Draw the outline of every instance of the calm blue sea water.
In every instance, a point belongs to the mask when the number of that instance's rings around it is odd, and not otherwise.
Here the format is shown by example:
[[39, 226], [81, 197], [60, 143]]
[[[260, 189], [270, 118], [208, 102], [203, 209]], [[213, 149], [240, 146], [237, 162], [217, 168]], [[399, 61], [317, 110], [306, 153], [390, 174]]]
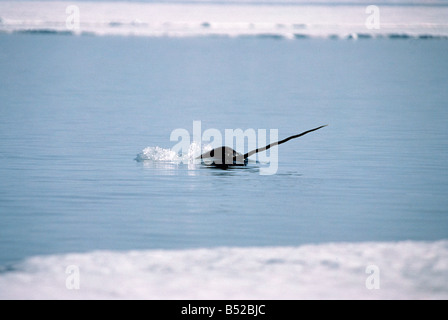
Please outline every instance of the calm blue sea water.
[[[307, 39], [303, 40], [200, 38], [154, 38], [0, 34], [0, 264], [4, 265], [34, 255], [88, 251], [100, 249], [113, 250], [231, 246], [265, 246], [348, 241], [438, 240], [448, 238], [448, 107], [448, 59], [448, 40], [369, 39], [356, 41]], [[178, 127], [191, 131], [194, 119], [202, 121], [202, 129], [278, 129], [281, 138], [327, 123], [328, 127], [279, 147], [279, 169], [276, 175], [260, 176], [257, 166], [246, 169], [222, 170], [154, 162], [140, 163], [133, 159], [147, 146], [173, 147], [169, 134]]]

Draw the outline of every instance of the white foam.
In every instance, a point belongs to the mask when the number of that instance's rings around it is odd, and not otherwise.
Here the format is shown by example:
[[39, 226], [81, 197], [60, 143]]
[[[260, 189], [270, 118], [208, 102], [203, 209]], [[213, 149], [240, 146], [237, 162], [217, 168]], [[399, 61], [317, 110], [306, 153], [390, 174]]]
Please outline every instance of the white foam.
[[[209, 3], [183, 3], [101, 2], [43, 2], [39, 1], [27, 2], [0, 1], [0, 11], [2, 15], [1, 32], [33, 32], [73, 34], [142, 36], [160, 37], [219, 36], [237, 37], [242, 36], [285, 38], [291, 39], [313, 37], [350, 38], [355, 40], [357, 34], [365, 38], [386, 37], [390, 35], [406, 35], [410, 37], [448, 37], [448, 6], [434, 6], [432, 2], [414, 1], [415, 5], [389, 5], [385, 2], [379, 3], [380, 13], [380, 29], [369, 30], [365, 24], [367, 19], [366, 6], [349, 4], [339, 5], [323, 4], [316, 6], [299, 1], [295, 4], [252, 4], [230, 3], [225, 5]], [[66, 23], [68, 16], [66, 9], [69, 4], [78, 6], [80, 14], [79, 29], [68, 29]]]
[[[434, 242], [342, 243], [336, 244], [306, 245], [298, 247], [248, 248], [226, 248], [183, 250], [157, 250], [120, 252], [98, 251], [89, 253], [46, 256], [30, 258], [10, 271], [0, 273], [0, 299], [448, 299], [448, 240]], [[79, 270], [79, 289], [68, 290], [66, 286], [67, 278], [73, 275], [65, 273], [68, 266], [76, 266]], [[368, 289], [365, 282], [371, 274], [366, 273], [366, 268], [372, 265], [378, 266], [379, 289]]]
[[212, 150], [211, 145], [207, 144], [203, 145], [200, 145], [195, 142], [192, 142], [189, 147], [187, 152], [179, 154], [172, 150], [168, 148], [154, 147], [147, 147], [143, 149], [141, 153], [137, 154], [135, 160], [139, 162], [149, 161], [162, 162], [181, 163], [179, 162], [188, 163], [195, 163], [196, 157], [202, 153]]
[[142, 150], [142, 152], [138, 154], [135, 160], [139, 162], [150, 160], [151, 161], [159, 161], [180, 162], [181, 158], [177, 153], [170, 149], [167, 149], [156, 146], [157, 147], [148, 147]]

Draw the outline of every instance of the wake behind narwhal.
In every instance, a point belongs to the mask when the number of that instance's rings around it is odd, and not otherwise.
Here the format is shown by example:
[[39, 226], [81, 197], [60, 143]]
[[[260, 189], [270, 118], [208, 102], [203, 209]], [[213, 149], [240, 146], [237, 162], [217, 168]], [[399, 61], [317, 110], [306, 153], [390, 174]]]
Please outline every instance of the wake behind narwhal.
[[248, 162], [248, 158], [253, 155], [257, 153], [265, 151], [273, 147], [284, 143], [288, 141], [297, 138], [312, 132], [320, 129], [328, 125], [323, 125], [316, 128], [308, 130], [299, 134], [291, 136], [282, 140], [272, 143], [264, 147], [255, 149], [247, 153], [242, 154], [229, 147], [225, 146], [216, 148], [202, 154], [195, 159], [200, 159], [207, 165], [211, 166], [225, 169], [232, 166], [246, 166]]

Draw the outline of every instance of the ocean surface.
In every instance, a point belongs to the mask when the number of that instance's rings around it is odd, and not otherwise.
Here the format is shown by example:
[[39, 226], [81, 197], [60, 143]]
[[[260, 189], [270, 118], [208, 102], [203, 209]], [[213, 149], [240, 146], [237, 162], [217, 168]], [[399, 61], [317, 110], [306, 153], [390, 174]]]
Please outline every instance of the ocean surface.
[[[323, 31], [310, 22], [292, 21], [281, 5], [274, 25], [259, 26], [256, 19], [214, 23], [210, 15], [218, 5], [174, 4], [206, 14], [187, 23], [177, 16], [164, 25], [165, 18], [153, 24], [126, 14], [128, 25], [118, 18], [125, 12], [138, 12], [135, 6], [158, 6], [151, 3], [121, 3], [115, 12], [113, 2], [87, 3], [94, 22], [103, 5], [109, 8], [98, 25], [91, 23], [77, 30], [63, 30], [67, 15], [52, 16], [64, 2], [47, 3], [38, 10], [30, 10], [27, 2], [0, 2], [0, 299], [41, 298], [165, 298], [276, 299], [331, 298], [448, 299], [448, 75], [446, 9], [443, 5], [384, 6], [401, 14], [399, 21], [412, 20], [406, 10], [433, 12], [417, 24], [388, 24], [393, 29], [368, 30], [360, 23], [339, 28]], [[172, 132], [180, 128], [193, 134], [194, 121], [200, 122], [202, 132], [214, 128], [224, 135], [225, 129], [277, 129], [279, 139], [325, 124], [329, 126], [278, 147], [278, 170], [272, 175], [259, 174], [269, 163], [252, 161], [247, 167], [222, 170], [191, 161], [174, 161], [189, 155], [178, 155], [170, 150], [178, 142], [169, 140]], [[368, 267], [374, 265], [381, 271], [381, 288], [367, 289]], [[70, 290], [67, 286], [67, 266], [79, 267], [80, 289]], [[313, 10], [341, 10], [341, 6], [328, 5], [312, 6]], [[264, 6], [250, 4], [256, 13]], [[172, 18], [171, 7], [162, 13]], [[236, 9], [220, 3], [222, 10]], [[86, 11], [80, 1], [81, 16]]]

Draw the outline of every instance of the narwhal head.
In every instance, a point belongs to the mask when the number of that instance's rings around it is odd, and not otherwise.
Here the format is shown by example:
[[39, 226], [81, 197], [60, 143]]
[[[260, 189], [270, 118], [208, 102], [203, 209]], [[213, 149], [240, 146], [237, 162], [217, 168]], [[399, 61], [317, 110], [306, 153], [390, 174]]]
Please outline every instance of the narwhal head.
[[198, 157], [198, 158], [202, 159], [204, 163], [208, 165], [212, 165], [222, 167], [226, 167], [236, 165], [245, 165], [244, 156], [236, 151], [229, 147], [225, 146], [226, 147], [219, 147], [211, 150], [205, 153]]

